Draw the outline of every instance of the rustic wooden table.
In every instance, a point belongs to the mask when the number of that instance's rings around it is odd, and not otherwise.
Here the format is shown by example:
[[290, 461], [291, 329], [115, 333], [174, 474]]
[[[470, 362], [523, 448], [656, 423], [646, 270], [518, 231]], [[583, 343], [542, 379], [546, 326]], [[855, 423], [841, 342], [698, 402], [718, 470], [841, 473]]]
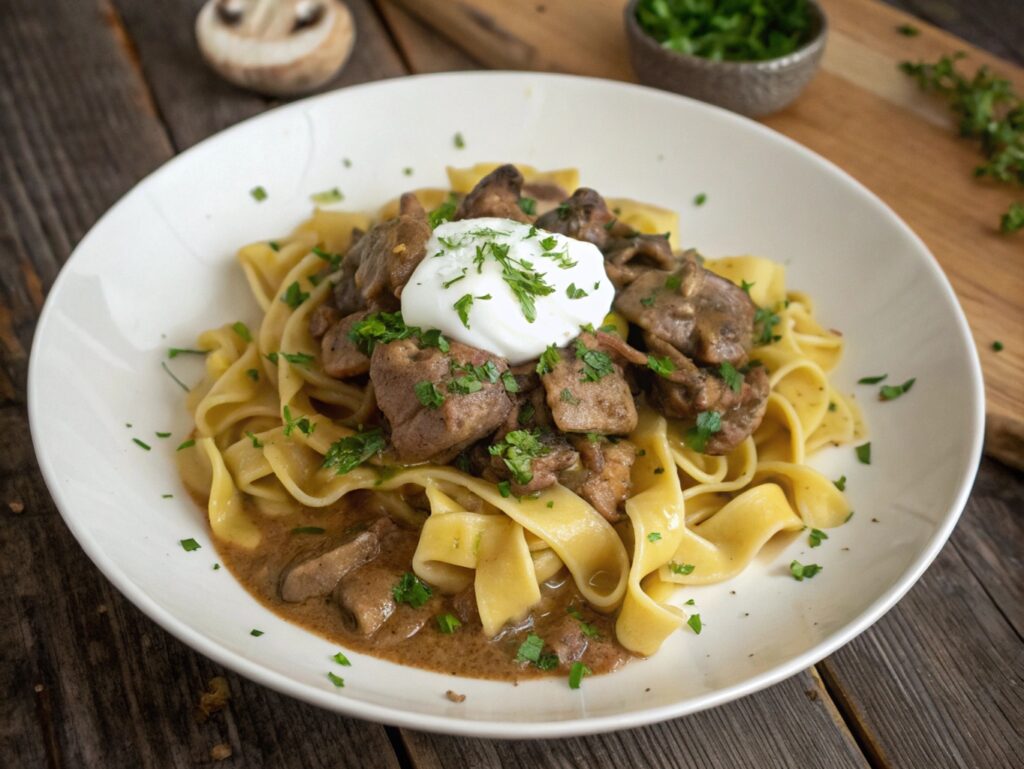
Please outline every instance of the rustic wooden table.
[[[69, 252], [102, 212], [140, 178], [181, 150], [230, 124], [274, 106], [270, 101], [237, 91], [210, 74], [197, 59], [191, 25], [200, 0], [155, 3], [138, 0], [3, 0], [0, 8], [0, 445], [0, 767], [171, 767], [204, 765], [296, 767], [681, 766], [1020, 767], [1024, 750], [1024, 476], [986, 458], [964, 515], [951, 540], [917, 586], [878, 624], [822, 663], [768, 690], [711, 711], [651, 727], [601, 736], [546, 742], [504, 742], [436, 736], [347, 719], [280, 696], [220, 668], [165, 633], [120, 596], [81, 552], [47, 494], [33, 456], [25, 408], [25, 379], [32, 332], [46, 293]], [[399, 10], [390, 0], [347, 0], [359, 24], [359, 47], [333, 88], [417, 71], [474, 68], [475, 62]], [[1003, 57], [1020, 62], [1024, 51], [1024, 17], [1019, 0], [899, 0], [894, 3]], [[228, 708], [201, 722], [194, 716], [199, 696], [214, 676], [226, 676], [232, 694]]]

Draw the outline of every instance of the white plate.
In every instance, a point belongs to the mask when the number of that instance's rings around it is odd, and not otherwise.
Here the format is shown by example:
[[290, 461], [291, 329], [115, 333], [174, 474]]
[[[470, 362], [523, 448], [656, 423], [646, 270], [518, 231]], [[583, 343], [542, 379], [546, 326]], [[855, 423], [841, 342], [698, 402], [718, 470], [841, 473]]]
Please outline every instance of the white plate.
[[[980, 368], [965, 320], [947, 281], [922, 242], [879, 200], [833, 165], [759, 124], [682, 97], [620, 83], [553, 75], [476, 73], [409, 78], [346, 89], [282, 107], [216, 135], [174, 159], [135, 187], [84, 238], [58, 277], [39, 321], [30, 364], [29, 407], [33, 437], [43, 475], [69, 527], [93, 561], [134, 604], [191, 647], [254, 680], [297, 698], [354, 716], [422, 729], [470, 735], [524, 738], [578, 734], [637, 726], [714, 706], [780, 681], [824, 657], [876, 621], [916, 581], [949, 536], [967, 497], [979, 458], [984, 414]], [[873, 465], [860, 465], [850, 447], [823, 452], [813, 462], [831, 478], [845, 473], [855, 517], [812, 553], [802, 537], [771, 545], [739, 579], [691, 591], [705, 624], [703, 633], [677, 632], [656, 656], [570, 690], [562, 678], [512, 685], [444, 676], [350, 653], [352, 668], [336, 668], [330, 660], [337, 647], [278, 618], [251, 599], [226, 570], [212, 571], [217, 556], [202, 519], [177, 479], [172, 453], [190, 427], [180, 390], [159, 366], [169, 345], [190, 346], [201, 329], [240, 319], [254, 323], [258, 315], [233, 254], [240, 244], [285, 233], [311, 212], [310, 193], [339, 185], [350, 208], [371, 210], [405, 188], [444, 184], [444, 167], [488, 160], [522, 162], [542, 168], [577, 166], [585, 184], [607, 194], [651, 201], [681, 211], [684, 242], [709, 255], [756, 253], [787, 263], [789, 286], [812, 293], [823, 325], [843, 330], [849, 350], [835, 378], [841, 389], [859, 394], [872, 432]], [[895, 383], [916, 376], [912, 392], [883, 405], [856, 378], [886, 372]], [[825, 565], [816, 579], [798, 583], [787, 574], [793, 557]], [[170, 364], [186, 380], [198, 379], [200, 361], [178, 357]], [[325, 677], [328, 669], [345, 676], [346, 688], [337, 690]], [[177, 542], [190, 536], [203, 548], [186, 554]], [[443, 698], [449, 688], [468, 695], [461, 705]], [[249, 192], [263, 184], [269, 200], [256, 204]], [[456, 130], [465, 135], [466, 149], [452, 145]], [[135, 436], [154, 446], [148, 453], [131, 442]], [[691, 200], [703, 191], [708, 202], [698, 209]]]

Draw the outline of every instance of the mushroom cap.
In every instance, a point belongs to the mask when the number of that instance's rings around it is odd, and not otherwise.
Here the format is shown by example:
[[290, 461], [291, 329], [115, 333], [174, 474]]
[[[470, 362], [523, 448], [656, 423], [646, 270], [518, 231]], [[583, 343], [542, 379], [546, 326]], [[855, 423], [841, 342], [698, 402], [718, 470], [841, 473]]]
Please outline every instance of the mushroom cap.
[[352, 15], [347, 6], [337, 0], [208, 0], [196, 17], [196, 37], [201, 52], [208, 65], [227, 80], [241, 87], [269, 95], [286, 96], [310, 91], [329, 81], [350, 56], [355, 37], [355, 29]]

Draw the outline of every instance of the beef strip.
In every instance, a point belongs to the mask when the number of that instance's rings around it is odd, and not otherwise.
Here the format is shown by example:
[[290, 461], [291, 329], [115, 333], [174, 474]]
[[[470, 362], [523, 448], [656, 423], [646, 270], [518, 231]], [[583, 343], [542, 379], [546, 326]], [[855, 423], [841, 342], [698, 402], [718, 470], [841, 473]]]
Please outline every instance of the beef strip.
[[718, 364], [727, 361], [737, 366], [744, 364], [752, 344], [755, 307], [749, 296], [733, 283], [704, 269], [692, 257], [688, 257], [676, 272], [652, 269], [642, 273], [617, 295], [614, 304], [616, 310], [634, 324], [669, 343], [691, 359], [708, 364]]
[[321, 339], [321, 355], [324, 370], [329, 376], [340, 379], [365, 374], [370, 368], [370, 360], [349, 337], [349, 333], [354, 325], [365, 318], [370, 313], [367, 311], [359, 311], [343, 318], [334, 323]]
[[[452, 374], [452, 364], [480, 366], [491, 360], [500, 373], [508, 369], [506, 360], [480, 350], [452, 341], [447, 354], [434, 347], [420, 349], [415, 341], [407, 339], [376, 346], [371, 357], [370, 378], [374, 386], [378, 405], [391, 426], [391, 441], [399, 462], [408, 463], [427, 461], [447, 463], [466, 447], [490, 434], [504, 422], [512, 408], [512, 403], [500, 380], [494, 384], [483, 379], [481, 390], [470, 393], [449, 392], [448, 384], [461, 373]], [[420, 403], [415, 393], [415, 384], [425, 381], [432, 382], [445, 397], [439, 408], [429, 408]]]
[[592, 243], [603, 249], [610, 238], [610, 229], [614, 226], [615, 218], [609, 210], [602, 196], [593, 189], [582, 187], [575, 191], [573, 195], [553, 210], [536, 219], [536, 226], [547, 231], [554, 232]]
[[561, 666], [568, 667], [578, 661], [584, 661], [589, 668], [600, 673], [611, 672], [625, 663], [630, 655], [613, 640], [602, 635], [587, 637], [579, 620], [568, 614], [560, 620], [552, 628], [545, 631], [545, 639], [558, 657]]
[[342, 317], [341, 314], [331, 301], [325, 301], [310, 314], [309, 323], [309, 330], [312, 337], [319, 340], [328, 330], [332, 326]]
[[673, 270], [677, 265], [677, 258], [673, 253], [667, 238], [662, 235], [647, 235], [634, 233], [624, 237], [610, 240], [605, 247], [605, 268], [609, 278], [618, 290], [622, 290], [649, 269]]
[[399, 298], [403, 287], [425, 254], [426, 244], [432, 233], [425, 211], [413, 193], [407, 193], [401, 196], [399, 215], [374, 226], [352, 246], [342, 261], [340, 281], [335, 289], [335, 303], [343, 315], [364, 308], [392, 311], [400, 308]]
[[622, 440], [614, 443], [607, 441], [593, 441], [587, 436], [572, 436], [570, 441], [579, 453], [583, 465], [587, 472], [579, 483], [572, 485], [572, 490], [584, 498], [604, 517], [612, 523], [623, 519], [618, 507], [629, 497], [631, 489], [631, 470], [636, 458], [636, 448], [630, 441]]
[[[546, 392], [546, 401], [557, 427], [564, 432], [611, 434], [627, 434], [636, 428], [638, 416], [630, 388], [624, 377], [622, 367], [612, 361], [612, 372], [595, 381], [584, 381], [584, 362], [577, 354], [575, 347], [559, 350], [559, 361], [552, 371], [543, 375], [541, 379]], [[589, 349], [595, 349], [599, 346], [593, 335], [583, 334], [578, 341]]]
[[650, 351], [660, 357], [669, 357], [676, 369], [667, 377], [655, 376], [652, 381], [651, 396], [652, 403], [661, 413], [673, 418], [694, 419], [700, 412], [715, 411], [721, 415], [721, 429], [709, 438], [704, 453], [717, 455], [726, 454], [737, 446], [759, 426], [765, 411], [770, 388], [767, 374], [762, 367], [755, 367], [746, 373], [739, 393], [734, 392], [722, 379], [705, 369], [701, 369], [668, 343], [647, 333], [644, 339]]
[[388, 518], [381, 518], [369, 528], [343, 543], [322, 552], [311, 555], [307, 553], [300, 554], [283, 572], [279, 585], [279, 592], [283, 601], [298, 603], [315, 596], [323, 596], [329, 594], [343, 577], [376, 557], [380, 551], [380, 538], [389, 528], [395, 528]]
[[504, 164], [482, 178], [462, 201], [454, 217], [455, 220], [485, 217], [496, 217], [510, 219], [527, 223], [533, 219], [523, 212], [519, 205], [524, 180], [522, 175], [516, 167], [510, 164]]
[[[518, 483], [508, 469], [503, 459], [498, 456], [490, 456], [490, 476], [499, 480], [509, 480], [511, 493], [517, 496], [523, 496], [540, 491], [558, 482], [560, 473], [578, 462], [578, 454], [563, 436], [550, 432], [542, 432], [538, 437], [538, 441], [547, 448], [547, 453], [532, 460], [530, 467], [532, 478], [528, 483]], [[504, 433], [499, 433], [494, 437], [495, 443], [504, 437]]]

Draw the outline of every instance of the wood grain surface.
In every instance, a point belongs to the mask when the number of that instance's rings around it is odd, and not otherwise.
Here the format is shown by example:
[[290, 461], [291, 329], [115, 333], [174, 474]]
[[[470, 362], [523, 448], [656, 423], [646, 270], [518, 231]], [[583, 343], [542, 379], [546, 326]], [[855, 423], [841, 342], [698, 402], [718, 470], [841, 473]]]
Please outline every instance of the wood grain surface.
[[[67, 531], [43, 485], [30, 444], [25, 407], [25, 376], [32, 331], [45, 294], [75, 244], [104, 210], [148, 171], [208, 134], [277, 103], [236, 90], [213, 77], [196, 56], [190, 27], [200, 0], [162, 4], [130, 0], [8, 0], [0, 5], [0, 384], [0, 582], [7, 588], [0, 595], [0, 767], [530, 767], [851, 767], [1015, 767], [1024, 753], [1024, 521], [1024, 478], [986, 459], [960, 527], [924, 579], [881, 622], [821, 664], [775, 687], [708, 712], [651, 727], [595, 737], [537, 743], [450, 738], [374, 725], [312, 708], [235, 676], [173, 639], [120, 596], [92, 565]], [[349, 2], [359, 23], [360, 47], [333, 87], [412, 72], [470, 68], [478, 63], [389, 0]], [[214, 676], [224, 676], [232, 695], [225, 708], [203, 720], [195, 715], [200, 696]]]
[[[941, 100], [922, 93], [896, 66], [901, 60], [932, 60], [957, 50], [969, 52], [968, 68], [984, 64], [1005, 75], [1024, 95], [1024, 69], [978, 49], [945, 32], [916, 22], [922, 34], [907, 38], [895, 30], [914, 18], [871, 0], [823, 0], [831, 31], [820, 73], [793, 106], [762, 121], [830, 159], [882, 198], [924, 239], [946, 272], [968, 317], [981, 358], [986, 383], [988, 423], [986, 451], [1024, 469], [1024, 269], [1024, 232], [1010, 237], [997, 231], [1000, 217], [1014, 199], [1024, 200], [1024, 189], [974, 180], [973, 169], [981, 160], [974, 142], [957, 137], [951, 116]], [[541, 3], [509, 3], [504, 0], [391, 0], [487, 67], [566, 72], [635, 81], [620, 20], [626, 0], [590, 0], [584, 14], [576, 0], [547, 0]], [[1024, 49], [1023, 6], [1006, 15], [1008, 28], [1018, 32], [1018, 57]], [[409, 46], [410, 63], [435, 60], [430, 51]], [[994, 340], [1003, 341], [1005, 349], [998, 353], [991, 348]]]

